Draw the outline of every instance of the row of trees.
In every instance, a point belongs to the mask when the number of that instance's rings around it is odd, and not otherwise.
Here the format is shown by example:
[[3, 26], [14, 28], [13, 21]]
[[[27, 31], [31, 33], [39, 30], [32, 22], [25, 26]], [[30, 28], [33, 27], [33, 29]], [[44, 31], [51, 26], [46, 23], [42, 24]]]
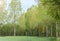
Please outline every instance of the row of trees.
[[[58, 0], [59, 1], [55, 0], [36, 0], [38, 1], [38, 5], [36, 6], [33, 5], [32, 7], [28, 9], [26, 13], [22, 12], [21, 14], [22, 9], [21, 11], [21, 5], [20, 0], [15, 1], [17, 0], [12, 0], [10, 4], [9, 5], [9, 10], [8, 10], [4, 12], [0, 12], [1, 13], [0, 16], [1, 14], [0, 19], [1, 20], [0, 23], [3, 19], [3, 21], [0, 25], [0, 35], [5, 36], [10, 35], [11, 36], [15, 35], [14, 36], [18, 35], [16, 36], [20, 35], [18, 36], [22, 35], [27, 36], [48, 36], [46, 37], [50, 36], [54, 37], [59, 35], [60, 31], [60, 27], [59, 29], [60, 25], [59, 27], [60, 23], [60, 5], [59, 7], [60, 1]], [[9, 11], [11, 12], [8, 12]], [[2, 16], [2, 14], [3, 14], [3, 15]]]

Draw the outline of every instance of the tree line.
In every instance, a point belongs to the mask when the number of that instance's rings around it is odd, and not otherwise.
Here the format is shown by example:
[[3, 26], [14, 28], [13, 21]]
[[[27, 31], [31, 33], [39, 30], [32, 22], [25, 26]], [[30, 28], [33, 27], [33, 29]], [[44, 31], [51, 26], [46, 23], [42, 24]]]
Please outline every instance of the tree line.
[[[55, 37], [60, 36], [60, 27], [59, 29], [60, 25], [60, 4], [59, 6], [60, 2], [59, 0], [58, 1], [56, 0], [37, 0], [38, 2], [37, 6], [34, 6], [34, 5], [30, 8], [26, 11], [28, 12], [21, 12], [22, 10], [20, 0], [15, 1], [17, 0], [12, 0], [10, 4], [9, 3], [10, 13], [7, 17], [5, 16], [9, 13], [8, 10], [4, 12], [6, 14], [3, 14], [3, 16], [1, 11], [0, 14], [1, 12], [0, 16], [1, 14], [2, 16], [1, 17], [3, 18], [0, 18], [1, 21], [0, 22], [3, 20], [3, 23], [2, 24], [0, 24], [0, 35], [3, 36], [40, 36], [43, 37], [41, 36], [51, 37]], [[4, 20], [5, 20], [6, 21], [4, 21]], [[4, 23], [5, 22], [5, 25]]]

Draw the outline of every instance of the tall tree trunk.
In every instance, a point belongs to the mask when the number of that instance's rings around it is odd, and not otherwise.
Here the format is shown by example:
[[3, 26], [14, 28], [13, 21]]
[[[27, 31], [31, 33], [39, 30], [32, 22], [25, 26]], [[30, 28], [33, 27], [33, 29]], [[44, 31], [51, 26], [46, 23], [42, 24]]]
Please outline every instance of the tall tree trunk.
[[14, 26], [14, 36], [16, 36], [16, 28]]
[[51, 27], [51, 38], [52, 36], [52, 25]]
[[16, 36], [16, 32], [15, 21], [15, 9], [13, 15], [14, 13], [13, 17], [14, 15], [14, 36]]
[[58, 30], [57, 32], [58, 26], [58, 22], [56, 20], [56, 37], [58, 37]]
[[48, 37], [48, 27], [46, 25], [46, 37]]
[[43, 28], [42, 30], [43, 34], [44, 37], [44, 29], [45, 29], [43, 25], [42, 29]]

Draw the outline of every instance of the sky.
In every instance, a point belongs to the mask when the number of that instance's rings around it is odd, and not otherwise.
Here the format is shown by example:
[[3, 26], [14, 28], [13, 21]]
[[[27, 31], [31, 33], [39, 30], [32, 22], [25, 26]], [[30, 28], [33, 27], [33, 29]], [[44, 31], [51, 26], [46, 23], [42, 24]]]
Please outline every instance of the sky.
[[[33, 5], [38, 5], [36, 4], [38, 3], [33, 0], [21, 0], [21, 4], [22, 10], [26, 12], [28, 8], [29, 8]], [[7, 0], [7, 4], [10, 3], [11, 0]], [[8, 6], [7, 5], [7, 7], [8, 7]]]
[[25, 11], [27, 11], [27, 9], [31, 7], [33, 5], [38, 5], [36, 4], [38, 3], [33, 0], [21, 0], [22, 9]]

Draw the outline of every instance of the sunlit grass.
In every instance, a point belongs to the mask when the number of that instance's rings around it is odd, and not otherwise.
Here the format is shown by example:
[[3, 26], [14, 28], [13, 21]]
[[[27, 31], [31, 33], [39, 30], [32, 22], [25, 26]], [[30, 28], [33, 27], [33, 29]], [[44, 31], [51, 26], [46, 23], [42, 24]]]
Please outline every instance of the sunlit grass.
[[57, 38], [57, 41], [60, 41], [60, 38]]
[[8, 37], [6, 36], [4, 37], [0, 37], [0, 41], [55, 41], [55, 38], [53, 37], [37, 37], [25, 36], [14, 36], [16, 37], [12, 36], [13, 37], [9, 36]]

